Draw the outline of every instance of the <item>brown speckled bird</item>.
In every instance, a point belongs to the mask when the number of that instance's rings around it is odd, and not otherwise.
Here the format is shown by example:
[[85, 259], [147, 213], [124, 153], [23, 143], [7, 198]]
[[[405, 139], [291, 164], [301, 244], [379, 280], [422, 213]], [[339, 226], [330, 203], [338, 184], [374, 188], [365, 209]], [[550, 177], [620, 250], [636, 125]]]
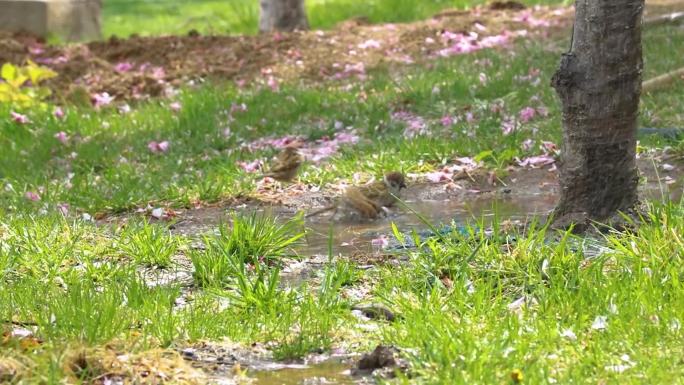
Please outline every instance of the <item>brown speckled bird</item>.
[[367, 185], [347, 188], [344, 194], [340, 197], [331, 205], [306, 215], [306, 217], [311, 217], [329, 211], [334, 210], [334, 215], [340, 210], [348, 217], [363, 219], [376, 219], [384, 211], [383, 207], [390, 207], [395, 203], [402, 188], [406, 188], [405, 179], [404, 175], [400, 172], [390, 172], [384, 176], [382, 180]]
[[259, 178], [269, 177], [282, 182], [290, 182], [295, 178], [303, 162], [303, 158], [296, 148], [297, 147], [289, 146], [283, 149], [273, 160], [271, 168]]

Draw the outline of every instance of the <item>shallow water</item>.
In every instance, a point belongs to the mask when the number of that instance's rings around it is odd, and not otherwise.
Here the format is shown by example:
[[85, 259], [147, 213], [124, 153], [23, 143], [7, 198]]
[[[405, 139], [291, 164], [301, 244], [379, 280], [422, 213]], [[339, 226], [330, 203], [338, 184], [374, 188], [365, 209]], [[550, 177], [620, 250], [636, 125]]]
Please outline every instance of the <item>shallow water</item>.
[[[556, 195], [540, 195], [495, 196], [477, 197], [468, 201], [448, 200], [415, 200], [408, 198], [405, 204], [436, 227], [441, 225], [475, 223], [479, 222], [490, 223], [497, 217], [502, 220], [516, 220], [525, 221], [537, 216], [544, 216], [553, 209], [556, 201]], [[350, 255], [356, 253], [370, 253], [378, 251], [381, 246], [372, 244], [372, 240], [384, 235], [391, 236], [391, 222], [402, 232], [419, 231], [427, 228], [419, 216], [404, 208], [395, 208], [387, 218], [367, 223], [339, 223], [331, 222], [329, 217], [322, 217], [306, 223], [310, 231], [307, 236], [305, 245], [296, 250], [303, 256], [318, 255], [327, 255], [329, 251], [330, 233], [330, 226], [332, 226], [333, 244], [333, 254]]]
[[349, 373], [350, 365], [344, 363], [332, 361], [327, 361], [321, 363], [308, 365], [304, 368], [287, 368], [278, 370], [256, 371], [247, 374], [255, 381], [251, 384], [258, 385], [307, 385], [330, 384], [336, 384], [345, 385], [362, 383], [363, 379], [352, 377]]

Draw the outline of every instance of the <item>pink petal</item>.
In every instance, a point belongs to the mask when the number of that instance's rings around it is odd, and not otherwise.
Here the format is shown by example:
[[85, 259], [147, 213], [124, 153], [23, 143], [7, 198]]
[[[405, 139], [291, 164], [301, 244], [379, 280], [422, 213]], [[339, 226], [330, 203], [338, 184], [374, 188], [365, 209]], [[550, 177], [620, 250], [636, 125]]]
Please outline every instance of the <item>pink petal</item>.
[[524, 123], [528, 122], [534, 118], [536, 114], [536, 110], [534, 108], [530, 107], [524, 107], [519, 113], [520, 120]]
[[376, 49], [381, 47], [381, 43], [379, 41], [372, 39], [370, 39], [362, 43], [358, 44], [358, 48], [363, 49], [375, 48]]
[[371, 240], [371, 244], [374, 246], [377, 246], [383, 248], [387, 247], [389, 243], [389, 240], [387, 236], [386, 235], [382, 235], [379, 237]]
[[65, 216], [68, 215], [69, 209], [70, 208], [69, 204], [65, 203], [63, 203], [57, 205], [57, 208], [60, 213]]
[[54, 136], [60, 143], [65, 144], [68, 142], [68, 138], [67, 134], [63, 131], [57, 132]]
[[449, 173], [446, 173], [442, 171], [438, 171], [434, 172], [426, 173], [426, 177], [430, 182], [434, 183], [438, 183], [446, 181], [451, 181], [452, 179], [453, 174]]
[[109, 105], [115, 98], [116, 97], [110, 95], [106, 92], [101, 92], [103, 93], [96, 93], [92, 95], [92, 98], [94, 102], [94, 106], [97, 108], [103, 106]]
[[153, 153], [157, 153], [158, 151], [158, 143], [155, 141], [150, 141], [147, 146], [149, 150]]
[[12, 118], [13, 121], [20, 124], [26, 124], [30, 123], [30, 119], [25, 115], [11, 111], [10, 114]]
[[164, 152], [168, 151], [170, 145], [169, 141], [162, 141], [157, 144], [157, 147], [160, 152]]
[[64, 110], [60, 107], [58, 106], [54, 108], [53, 115], [53, 116], [59, 119], [60, 119], [64, 118], [65, 114]]
[[530, 167], [534, 168], [554, 163], [555, 159], [553, 157], [546, 155], [542, 155], [536, 156], [526, 158], [518, 162], [520, 166], [525, 167]]
[[443, 126], [446, 127], [452, 126], [455, 122], [455, 120], [452, 116], [446, 115], [442, 117], [440, 121]]
[[528, 151], [531, 150], [533, 144], [533, 140], [528, 138], [524, 141], [523, 142], [521, 146], [524, 151]]
[[177, 102], [171, 102], [173, 103], [169, 104], [169, 108], [173, 111], [176, 112], [180, 111], [182, 107], [181, 103], [176, 101]]
[[508, 135], [513, 132], [516, 128], [516, 124], [515, 123], [512, 119], [508, 118], [502, 121], [501, 126], [502, 131], [504, 135]]
[[35, 192], [31, 191], [27, 191], [25, 194], [25, 198], [31, 201], [39, 201], [41, 198], [39, 194]]
[[559, 150], [558, 146], [554, 143], [549, 141], [542, 141], [541, 144], [542, 149], [543, 149], [546, 154], [558, 152]]
[[253, 173], [260, 169], [261, 167], [261, 161], [257, 159], [251, 162], [242, 162], [240, 161], [236, 163], [245, 171], [249, 173]]
[[119, 62], [114, 66], [114, 70], [121, 73], [127, 72], [133, 69], [135, 67], [129, 62]]

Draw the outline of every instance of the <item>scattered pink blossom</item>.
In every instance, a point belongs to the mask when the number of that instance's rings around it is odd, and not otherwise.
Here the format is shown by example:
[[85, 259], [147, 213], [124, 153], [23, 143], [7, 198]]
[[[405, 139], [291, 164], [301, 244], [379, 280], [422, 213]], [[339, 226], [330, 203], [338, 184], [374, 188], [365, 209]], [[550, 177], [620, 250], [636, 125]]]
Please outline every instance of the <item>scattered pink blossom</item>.
[[63, 131], [57, 132], [54, 136], [60, 143], [65, 144], [68, 142], [68, 135]]
[[156, 79], [158, 80], [162, 80], [163, 79], [166, 77], [166, 72], [164, 68], [162, 67], [157, 66], [152, 69], [152, 72], [151, 76]]
[[33, 45], [29, 46], [29, 52], [33, 55], [40, 55], [44, 53], [45, 51], [45, 49], [41, 46], [43, 45]]
[[118, 109], [121, 114], [127, 114], [131, 112], [131, 107], [127, 104], [126, 103], [119, 106]]
[[453, 176], [453, 173], [446, 172], [442, 171], [438, 171], [434, 172], [430, 172], [426, 174], [425, 175], [428, 181], [429, 181], [433, 183], [440, 183], [446, 181], [451, 181]]
[[673, 165], [666, 163], [665, 162], [662, 166], [662, 169], [665, 171], [673, 171], [676, 167]]
[[65, 114], [64, 110], [59, 106], [57, 106], [53, 111], [53, 116], [58, 119], [60, 119], [64, 118]]
[[254, 173], [260, 169], [262, 165], [262, 161], [258, 159], [250, 162], [246, 162], [238, 161], [237, 163], [243, 170], [249, 173]]
[[231, 108], [230, 110], [231, 114], [235, 112], [246, 112], [248, 109], [247, 105], [244, 103], [239, 104], [233, 103], [231, 104]]
[[31, 191], [27, 191], [26, 193], [25, 191], [25, 198], [31, 201], [39, 201], [41, 198], [39, 194], [35, 192]]
[[20, 124], [27, 124], [31, 122], [27, 115], [22, 114], [12, 111], [10, 113], [13, 121]]
[[512, 133], [516, 128], [516, 124], [514, 120], [509, 117], [505, 117], [502, 121], [501, 124], [501, 128], [502, 132], [504, 135], [508, 135]]
[[545, 154], [549, 154], [556, 153], [559, 151], [559, 147], [555, 143], [548, 141], [542, 141], [541, 143], [541, 147]]
[[347, 132], [339, 132], [334, 135], [334, 139], [337, 143], [341, 144], [345, 144], [349, 143], [353, 144], [357, 143], [360, 139], [360, 137], [354, 133], [352, 131], [351, 133]]
[[435, 42], [435, 41], [432, 37], [428, 37], [425, 39], [425, 43], [428, 44], [434, 44]]
[[110, 95], [106, 92], [101, 92], [103, 93], [96, 93], [92, 95], [93, 103], [94, 101], [94, 106], [97, 108], [111, 104], [111, 103], [115, 98], [116, 97]]
[[456, 119], [450, 115], [445, 115], [440, 119], [440, 123], [445, 127], [449, 127], [456, 123]]
[[279, 88], [279, 83], [277, 79], [273, 76], [268, 76], [267, 80], [267, 84], [270, 89], [274, 92], [278, 92]]
[[536, 111], [534, 108], [530, 107], [525, 107], [519, 112], [519, 116], [520, 120], [524, 123], [528, 122], [533, 119], [536, 115]]
[[469, 111], [466, 114], [466, 120], [468, 123], [472, 123], [476, 121], [476, 119], [473, 113]]
[[406, 138], [412, 138], [421, 135], [425, 135], [429, 133], [427, 124], [424, 118], [420, 116], [414, 114], [407, 111], [397, 111], [393, 112], [391, 116], [393, 120], [404, 123], [406, 127], [403, 134]]
[[170, 102], [169, 107], [170, 109], [175, 112], [179, 112], [182, 108], [182, 104], [180, 102], [176, 101], [171, 103]]
[[355, 75], [361, 79], [365, 78], [366, 70], [364, 62], [359, 62], [357, 63], [349, 63], [345, 64], [343, 71], [335, 74], [333, 78], [340, 79], [346, 78]]
[[381, 43], [379, 41], [372, 39], [370, 39], [358, 44], [358, 48], [363, 49], [367, 49], [371, 48], [373, 49], [377, 49], [381, 47]]
[[485, 85], [487, 83], [488, 79], [487, 75], [484, 73], [480, 73], [479, 76], [479, 80], [482, 85]]
[[389, 244], [389, 240], [388, 236], [383, 234], [378, 237], [371, 240], [371, 245], [383, 248], [387, 247]]
[[473, 24], [475, 28], [476, 29], [482, 32], [487, 30], [487, 28], [483, 25], [477, 22]]
[[69, 209], [70, 207], [68, 203], [62, 203], [57, 205], [57, 209], [62, 215], [67, 216], [69, 212]]
[[513, 20], [525, 23], [532, 27], [549, 27], [551, 24], [549, 20], [539, 19], [533, 16], [531, 10], [525, 10], [520, 12], [518, 17]]
[[222, 131], [222, 135], [227, 138], [229, 138], [230, 137], [232, 133], [230, 128], [228, 127], [227, 127]]
[[169, 141], [160, 141], [162, 142], [150, 141], [147, 146], [149, 150], [153, 153], [162, 153], [167, 152], [170, 146], [170, 145]]
[[114, 70], [121, 73], [128, 72], [134, 68], [133, 64], [129, 62], [119, 62], [114, 66]]
[[536, 168], [555, 163], [555, 159], [551, 156], [547, 155], [541, 155], [537, 156], [528, 157], [518, 162], [519, 166], [526, 167]]
[[531, 150], [534, 142], [532, 139], [529, 138], [523, 141], [521, 146], [524, 151], [527, 151]]

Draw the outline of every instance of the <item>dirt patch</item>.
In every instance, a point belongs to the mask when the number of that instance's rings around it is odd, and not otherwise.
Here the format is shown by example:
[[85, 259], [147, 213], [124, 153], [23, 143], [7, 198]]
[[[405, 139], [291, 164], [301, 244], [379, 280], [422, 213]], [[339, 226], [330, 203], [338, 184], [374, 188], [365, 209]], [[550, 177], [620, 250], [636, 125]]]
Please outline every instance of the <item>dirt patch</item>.
[[494, 9], [478, 7], [468, 12], [444, 12], [429, 20], [408, 24], [365, 25], [343, 24], [336, 30], [253, 36], [184, 36], [113, 38], [106, 41], [64, 46], [50, 46], [38, 39], [26, 35], [0, 36], [0, 62], [22, 63], [27, 59], [46, 65], [57, 71], [60, 75], [48, 83], [59, 99], [64, 98], [79, 102], [95, 94], [106, 92], [120, 101], [163, 95], [179, 87], [204, 80], [235, 81], [240, 84], [254, 81], [275, 88], [280, 81], [297, 78], [316, 80], [364, 77], [367, 70], [381, 66], [419, 63], [439, 57], [441, 51], [452, 46], [454, 42], [444, 38], [445, 33], [470, 35], [476, 34], [481, 41], [489, 42], [478, 48], [509, 44], [516, 37], [567, 27], [573, 9], [565, 8], [537, 7], [533, 9]]
[[[256, 82], [266, 87], [277, 88], [280, 81], [295, 79], [317, 80], [365, 77], [367, 71], [377, 67], [398, 67], [426, 62], [442, 56], [470, 52], [472, 47], [449, 39], [455, 36], [460, 39], [476, 36], [477, 49], [509, 45], [517, 36], [545, 35], [566, 29], [571, 23], [574, 12], [571, 7], [537, 7], [525, 9], [519, 2], [497, 1], [485, 7], [476, 7], [468, 11], [456, 10], [444, 11], [425, 21], [403, 24], [368, 25], [354, 21], [341, 23], [336, 30], [252, 36], [201, 36], [195, 33], [184, 36], [113, 38], [105, 41], [63, 46], [51, 46], [33, 36], [0, 34], [0, 63], [8, 62], [20, 64], [29, 59], [55, 69], [60, 75], [47, 83], [58, 100], [82, 103], [94, 101], [96, 94], [106, 93], [120, 102], [172, 94], [177, 88], [207, 81], [233, 81], [240, 85]], [[660, 0], [648, 2], [647, 15], [651, 16], [684, 9], [684, 0]]]

